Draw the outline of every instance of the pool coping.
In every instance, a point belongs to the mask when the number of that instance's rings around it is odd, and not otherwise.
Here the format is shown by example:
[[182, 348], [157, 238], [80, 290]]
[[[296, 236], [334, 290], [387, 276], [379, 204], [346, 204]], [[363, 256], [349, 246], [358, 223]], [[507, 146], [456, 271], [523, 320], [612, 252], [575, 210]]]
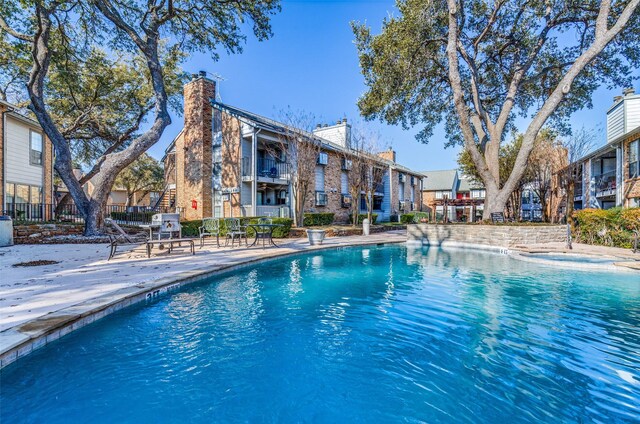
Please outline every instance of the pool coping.
[[234, 271], [274, 259], [311, 253], [316, 251], [366, 246], [380, 246], [406, 243], [406, 240], [390, 240], [386, 241], [361, 239], [338, 245], [332, 244], [311, 246], [301, 251], [290, 251], [270, 250], [260, 257], [241, 258], [226, 264], [212, 264], [209, 268], [192, 271], [184, 271], [170, 277], [159, 278], [149, 282], [141, 283], [92, 298], [47, 314], [4, 330], [0, 332], [0, 370], [19, 359], [48, 344], [70, 333], [129, 306], [154, 299], [165, 294], [216, 275]]

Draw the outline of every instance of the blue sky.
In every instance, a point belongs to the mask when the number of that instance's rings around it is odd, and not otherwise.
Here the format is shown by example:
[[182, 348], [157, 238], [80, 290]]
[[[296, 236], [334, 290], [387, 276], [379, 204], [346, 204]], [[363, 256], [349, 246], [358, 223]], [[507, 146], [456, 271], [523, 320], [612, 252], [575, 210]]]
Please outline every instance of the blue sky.
[[[353, 0], [295, 1], [283, 0], [281, 13], [272, 18], [273, 37], [265, 42], [257, 42], [250, 34], [242, 54], [231, 55], [221, 52], [219, 61], [215, 62], [206, 54], [193, 55], [184, 65], [184, 69], [191, 74], [204, 69], [209, 75], [216, 74], [223, 79], [218, 85], [220, 96], [223, 102], [277, 119], [280, 110], [288, 107], [313, 113], [320, 122], [332, 123], [345, 116], [351, 121], [362, 121], [355, 102], [366, 90], [360, 71], [350, 23], [354, 20], [364, 22], [373, 27], [374, 33], [380, 33], [383, 18], [394, 11], [394, 0], [368, 1]], [[398, 162], [416, 170], [434, 170], [455, 168], [459, 148], [444, 148], [443, 128], [438, 128], [428, 144], [421, 144], [414, 139], [419, 127], [406, 131], [399, 127], [374, 122], [370, 125], [380, 132], [384, 146], [390, 144], [397, 152]], [[572, 127], [577, 128], [583, 127], [600, 129], [603, 144], [605, 113], [612, 103], [613, 96], [621, 92], [621, 88], [611, 91], [603, 87], [594, 93], [594, 109], [576, 112], [572, 118]], [[182, 127], [182, 116], [174, 116], [172, 125], [166, 130], [161, 139], [149, 152], [154, 157], [161, 158], [165, 149]]]

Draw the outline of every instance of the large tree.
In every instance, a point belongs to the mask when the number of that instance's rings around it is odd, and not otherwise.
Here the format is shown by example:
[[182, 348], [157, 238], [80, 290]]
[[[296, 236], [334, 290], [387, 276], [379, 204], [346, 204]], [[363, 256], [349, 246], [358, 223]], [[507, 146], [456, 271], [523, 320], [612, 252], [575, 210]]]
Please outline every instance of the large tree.
[[[242, 30], [245, 20], [253, 21], [253, 33], [261, 40], [270, 36], [269, 16], [279, 8], [277, 0], [224, 1], [212, 0], [63, 0], [37, 0], [26, 2], [18, 0], [1, 0], [0, 5], [0, 25], [3, 43], [30, 50], [30, 69], [26, 87], [30, 103], [29, 107], [54, 145], [56, 158], [54, 166], [85, 219], [85, 234], [90, 235], [98, 233], [105, 204], [117, 175], [157, 141], [171, 121], [169, 113], [170, 97], [168, 90], [167, 72], [171, 66], [167, 59], [195, 51], [207, 51], [216, 59], [218, 46], [229, 52], [239, 52], [245, 37]], [[63, 133], [63, 128], [50, 113], [48, 86], [51, 81], [52, 72], [60, 63], [77, 62], [81, 68], [87, 65], [90, 53], [99, 47], [140, 57], [140, 74], [146, 76], [144, 81], [153, 96], [152, 108], [148, 112], [148, 129], [132, 138], [126, 145], [105, 153], [93, 178], [96, 188], [91, 197], [84, 192], [81, 183], [73, 174], [73, 155], [71, 138]], [[136, 115], [136, 111], [122, 109], [122, 113]]]
[[[611, 87], [629, 86], [634, 78], [633, 69], [640, 67], [640, 17], [636, 10], [640, 0], [618, 1], [513, 1], [399, 0], [397, 6], [401, 16], [385, 19], [381, 35], [372, 35], [369, 27], [353, 23], [362, 71], [369, 89], [358, 103], [364, 117], [382, 119], [394, 124], [401, 123], [406, 127], [422, 123], [424, 128], [417, 137], [425, 143], [432, 134], [434, 127], [444, 119], [449, 144], [462, 143], [468, 151], [486, 188], [485, 219], [493, 212], [501, 212], [525, 171], [527, 161], [539, 131], [546, 125], [559, 131], [567, 130], [567, 119], [573, 111], [590, 106], [592, 92], [603, 83]], [[511, 129], [517, 116], [528, 120], [512, 172], [504, 182], [500, 181], [500, 146]]]

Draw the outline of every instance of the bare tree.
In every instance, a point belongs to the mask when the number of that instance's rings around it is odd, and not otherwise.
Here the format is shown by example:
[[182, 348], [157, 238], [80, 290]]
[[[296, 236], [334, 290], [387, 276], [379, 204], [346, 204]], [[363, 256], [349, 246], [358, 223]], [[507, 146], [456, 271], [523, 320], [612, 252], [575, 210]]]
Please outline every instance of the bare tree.
[[[365, 127], [357, 127], [352, 130], [352, 139], [351, 150], [354, 154], [355, 160], [358, 165], [358, 171], [360, 175], [361, 187], [361, 193], [363, 194], [367, 210], [367, 218], [372, 222], [375, 195], [383, 183], [386, 170], [381, 163], [380, 158], [376, 155], [380, 148], [380, 134]], [[357, 221], [357, 215], [354, 215], [354, 221]], [[359, 207], [359, 195], [357, 201]]]
[[[315, 169], [321, 149], [322, 142], [311, 133], [316, 121], [315, 115], [302, 111], [294, 111], [289, 108], [280, 112], [280, 119], [285, 125], [281, 130], [275, 149], [284, 153], [291, 167], [291, 200], [293, 204], [294, 221], [297, 227], [304, 227], [304, 214], [307, 202], [311, 199], [312, 189], [315, 183]], [[272, 145], [269, 149], [272, 153], [276, 153]]]
[[577, 161], [594, 148], [597, 138], [597, 131], [583, 127], [571, 136], [566, 138], [562, 141], [562, 145], [566, 151], [566, 158], [567, 166], [559, 168], [557, 174], [558, 186], [564, 191], [563, 195], [566, 203], [566, 218], [568, 223], [573, 227], [573, 219], [574, 201], [576, 189], [576, 184], [580, 184], [583, 178], [582, 169], [582, 164]]
[[523, 179], [531, 184], [532, 190], [536, 194], [540, 201], [542, 212], [542, 218], [544, 222], [550, 221], [552, 213], [551, 208], [552, 200], [553, 176], [562, 165], [566, 158], [565, 150], [552, 132], [542, 130], [537, 138], [529, 159], [527, 166], [527, 171]]
[[358, 131], [352, 129], [352, 133], [350, 145], [342, 152], [343, 159], [347, 165], [348, 170], [347, 181], [347, 187], [349, 195], [351, 199], [350, 212], [352, 219], [352, 226], [357, 227], [360, 211], [360, 199], [364, 189], [367, 177], [367, 164], [362, 153], [358, 147], [363, 145], [362, 134]]

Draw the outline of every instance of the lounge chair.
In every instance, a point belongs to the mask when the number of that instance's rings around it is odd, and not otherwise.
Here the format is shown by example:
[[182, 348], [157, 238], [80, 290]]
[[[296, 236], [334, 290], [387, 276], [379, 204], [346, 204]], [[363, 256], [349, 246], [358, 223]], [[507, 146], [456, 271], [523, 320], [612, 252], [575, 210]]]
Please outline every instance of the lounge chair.
[[219, 248], [220, 246], [219, 238], [220, 234], [220, 220], [217, 218], [203, 218], [203, 225], [199, 227], [200, 247], [202, 248], [204, 245], [204, 241], [205, 237], [211, 237], [215, 236], [217, 245]]
[[133, 237], [127, 234], [116, 222], [109, 218], [105, 219], [105, 223], [110, 224], [117, 232], [117, 234], [108, 234], [110, 242], [110, 252], [108, 260], [110, 260], [115, 254], [118, 246], [126, 245], [139, 244], [139, 243], [135, 241]]

